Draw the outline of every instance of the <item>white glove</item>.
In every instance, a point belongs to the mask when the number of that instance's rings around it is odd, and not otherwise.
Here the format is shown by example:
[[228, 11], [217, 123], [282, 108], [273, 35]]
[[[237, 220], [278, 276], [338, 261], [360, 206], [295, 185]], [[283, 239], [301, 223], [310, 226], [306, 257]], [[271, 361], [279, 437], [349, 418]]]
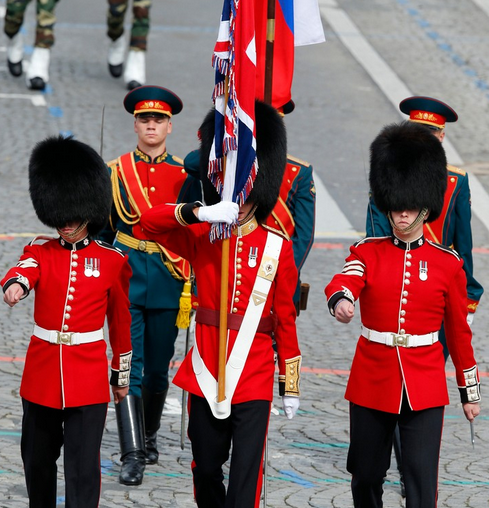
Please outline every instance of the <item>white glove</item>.
[[470, 311], [467, 315], [467, 322], [471, 328], [474, 318], [474, 313], [470, 313]]
[[298, 397], [296, 397], [284, 395], [282, 397], [284, 412], [288, 419], [292, 419], [295, 415], [300, 405], [300, 401]]
[[205, 206], [198, 208], [198, 219], [203, 222], [216, 223], [222, 223], [231, 224], [237, 221], [239, 207], [236, 203], [228, 201], [222, 201], [214, 205]]

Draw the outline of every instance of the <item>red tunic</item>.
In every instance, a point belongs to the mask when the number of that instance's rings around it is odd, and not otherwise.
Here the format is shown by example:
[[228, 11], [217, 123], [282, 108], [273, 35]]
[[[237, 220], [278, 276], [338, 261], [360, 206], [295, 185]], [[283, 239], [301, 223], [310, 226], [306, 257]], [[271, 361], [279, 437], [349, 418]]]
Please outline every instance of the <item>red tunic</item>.
[[[73, 245], [58, 239], [52, 239], [43, 244], [31, 244], [26, 247], [16, 267], [11, 268], [1, 282], [4, 290], [13, 283], [18, 282], [29, 290], [35, 289], [34, 320], [37, 325], [47, 330], [70, 332], [91, 332], [102, 328], [107, 315], [110, 344], [113, 351], [111, 384], [123, 386], [128, 384], [128, 361], [131, 355], [130, 324], [128, 289], [131, 272], [127, 259], [119, 250], [105, 243], [86, 239]], [[27, 351], [20, 392], [22, 397], [32, 402], [57, 409], [109, 402], [108, 364], [105, 340], [77, 345], [52, 344], [33, 335]], [[85, 276], [86, 265], [99, 268], [100, 276]]]
[[[175, 252], [189, 260], [196, 274], [199, 307], [219, 311], [220, 299], [222, 241], [209, 242], [210, 224], [200, 223], [184, 227], [175, 219], [175, 205], [164, 205], [153, 208], [142, 216], [141, 224], [145, 233], [151, 238], [166, 245]], [[295, 325], [296, 311], [292, 300], [297, 281], [297, 274], [290, 241], [284, 241], [279, 259], [277, 272], [266, 301], [262, 316], [270, 316], [272, 305], [278, 322], [274, 335], [277, 347], [279, 374], [285, 375], [285, 361], [300, 356]], [[230, 240], [229, 280], [228, 293], [228, 313], [243, 315], [249, 302], [265, 245], [268, 232], [264, 227], [258, 226], [251, 231], [239, 237], [233, 234]], [[257, 332], [254, 339], [241, 376], [232, 400], [232, 405], [252, 400], [273, 400], [273, 380], [275, 368], [271, 335]], [[218, 327], [197, 323], [195, 337], [200, 354], [211, 374], [217, 379], [218, 366], [219, 332]], [[191, 349], [172, 382], [193, 394], [204, 397], [193, 371]], [[228, 357], [232, 349], [238, 332], [230, 329], [228, 343]], [[257, 252], [256, 266], [250, 266], [250, 254]]]
[[[390, 238], [366, 239], [352, 246], [342, 273], [335, 275], [325, 290], [329, 306], [333, 313], [336, 302], [345, 297], [351, 301], [359, 299], [362, 323], [367, 328], [376, 331], [418, 335], [439, 331], [444, 320], [448, 347], [456, 370], [457, 383], [461, 392], [467, 388], [464, 371], [474, 368], [476, 364], [471, 343], [472, 333], [467, 323], [466, 292], [466, 278], [462, 267], [463, 263], [455, 252], [422, 239], [409, 245]], [[352, 365], [345, 398], [358, 405], [391, 413], [399, 413], [404, 387], [412, 410], [418, 410], [445, 405], [449, 402], [442, 345], [439, 341], [430, 346], [411, 347], [392, 347], [377, 343], [360, 336]], [[427, 267], [427, 280], [420, 277], [422, 265]]]

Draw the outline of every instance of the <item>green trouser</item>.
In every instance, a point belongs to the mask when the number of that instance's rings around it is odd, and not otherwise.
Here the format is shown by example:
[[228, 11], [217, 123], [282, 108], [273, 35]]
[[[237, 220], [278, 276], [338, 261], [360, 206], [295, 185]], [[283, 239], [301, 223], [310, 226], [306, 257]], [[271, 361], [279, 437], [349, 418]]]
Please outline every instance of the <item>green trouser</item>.
[[[133, 19], [132, 23], [130, 43], [129, 47], [133, 49], [145, 51], [147, 47], [147, 38], [149, 31], [150, 23], [149, 16], [149, 12], [152, 2], [151, 0], [133, 0]], [[108, 11], [107, 20], [108, 29], [107, 33], [108, 37], [114, 41], [118, 39], [123, 34], [124, 28], [124, 19], [128, 6], [129, 0], [108, 0], [109, 7]]]
[[[36, 0], [36, 28], [35, 47], [50, 48], [54, 45], [54, 26], [56, 19], [54, 12], [58, 0]], [[14, 37], [19, 32], [24, 20], [24, 14], [27, 7], [31, 0], [7, 0], [5, 17], [4, 32], [10, 38]]]

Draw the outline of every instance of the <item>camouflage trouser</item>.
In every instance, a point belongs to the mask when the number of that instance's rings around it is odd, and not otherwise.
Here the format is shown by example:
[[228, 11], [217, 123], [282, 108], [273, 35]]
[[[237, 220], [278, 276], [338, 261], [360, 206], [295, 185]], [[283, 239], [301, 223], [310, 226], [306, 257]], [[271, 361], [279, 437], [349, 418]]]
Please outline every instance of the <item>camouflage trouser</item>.
[[[36, 26], [35, 47], [50, 48], [54, 43], [54, 25], [56, 21], [54, 11], [58, 0], [36, 0], [36, 18], [37, 22]], [[4, 30], [5, 34], [11, 38], [18, 33], [23, 23], [25, 11], [31, 0], [7, 0], [6, 7]]]
[[[147, 36], [149, 32], [150, 21], [149, 20], [149, 12], [152, 0], [133, 0], [133, 17], [130, 42], [130, 48], [145, 51], [147, 47]], [[122, 35], [124, 30], [124, 19], [128, 6], [129, 0], [108, 0], [109, 7], [107, 19], [108, 30], [107, 33], [108, 37], [114, 41]]]

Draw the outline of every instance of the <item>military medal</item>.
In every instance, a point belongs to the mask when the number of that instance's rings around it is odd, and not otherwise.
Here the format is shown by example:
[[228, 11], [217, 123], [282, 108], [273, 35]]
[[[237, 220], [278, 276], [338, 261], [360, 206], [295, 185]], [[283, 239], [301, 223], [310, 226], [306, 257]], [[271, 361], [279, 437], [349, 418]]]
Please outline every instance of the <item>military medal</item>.
[[426, 281], [428, 277], [427, 273], [428, 271], [427, 265], [427, 261], [420, 261], [419, 264], [419, 279], [422, 281]]
[[256, 267], [257, 263], [258, 248], [256, 246], [255, 248], [251, 247], [250, 248], [248, 263], [248, 266], [252, 268]]
[[94, 261], [94, 265], [92, 275], [94, 276], [92, 277], [98, 278], [100, 275], [100, 259], [96, 258], [92, 261]]
[[92, 277], [93, 275], [93, 260], [90, 258], [86, 258], [85, 260], [85, 264], [84, 275], [87, 277]]

